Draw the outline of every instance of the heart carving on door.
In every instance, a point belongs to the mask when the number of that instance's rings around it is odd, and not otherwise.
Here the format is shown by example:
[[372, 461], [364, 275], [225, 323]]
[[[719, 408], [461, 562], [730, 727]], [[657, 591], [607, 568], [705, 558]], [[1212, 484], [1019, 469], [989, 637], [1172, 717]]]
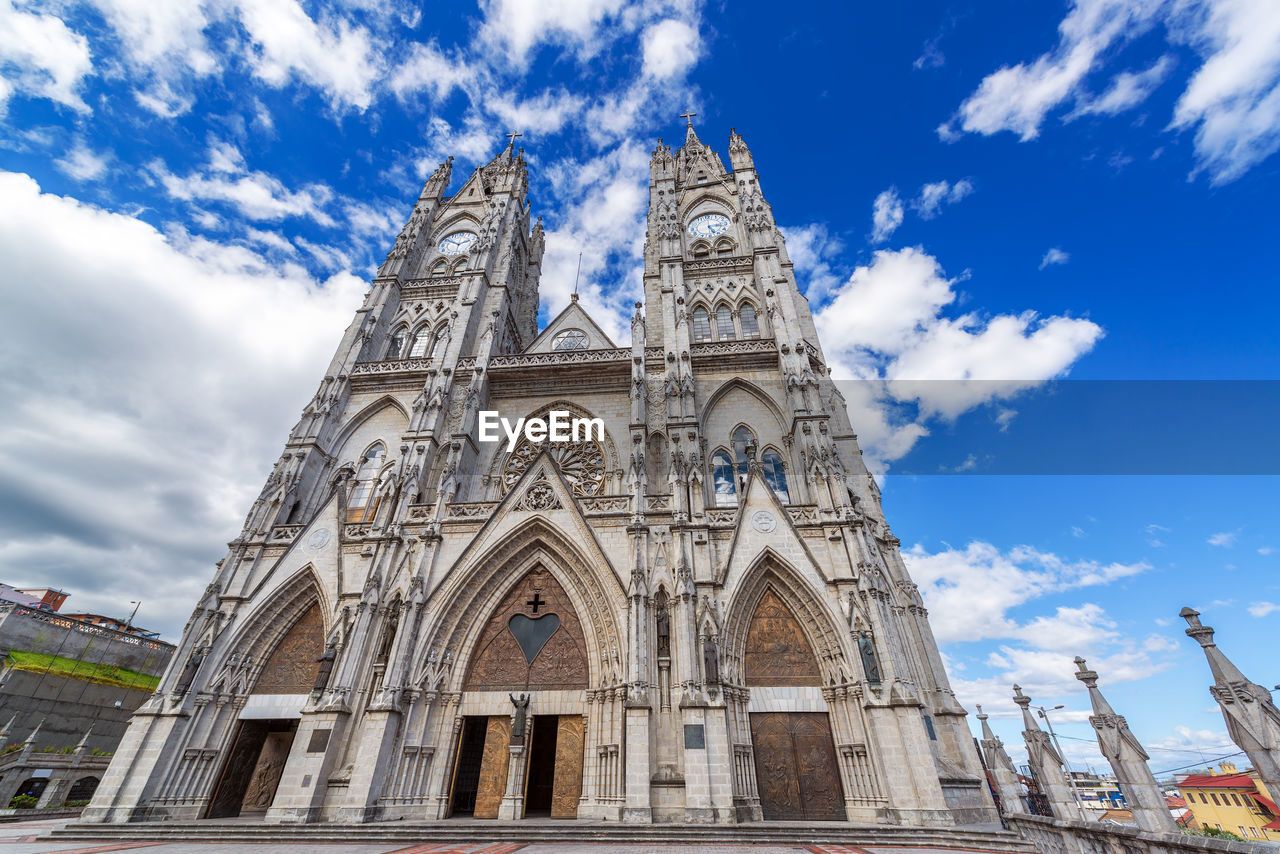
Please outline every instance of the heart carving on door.
[[508, 628], [519, 644], [530, 666], [546, 643], [560, 626], [559, 617], [552, 613], [533, 618], [520, 614], [514, 614], [508, 622]]

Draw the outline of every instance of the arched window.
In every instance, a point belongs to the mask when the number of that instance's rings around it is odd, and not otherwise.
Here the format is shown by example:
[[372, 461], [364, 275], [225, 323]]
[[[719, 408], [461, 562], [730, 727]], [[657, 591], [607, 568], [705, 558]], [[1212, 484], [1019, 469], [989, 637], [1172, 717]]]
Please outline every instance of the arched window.
[[711, 329], [709, 315], [706, 309], [702, 307], [694, 308], [693, 315], [693, 341], [697, 343], [711, 340]]
[[731, 309], [726, 305], [721, 305], [716, 310], [716, 329], [717, 339], [722, 341], [735, 340], [736, 334]]
[[365, 521], [376, 512], [378, 502], [374, 495], [379, 473], [385, 458], [385, 448], [381, 443], [377, 443], [367, 450], [356, 473], [356, 484], [349, 497], [347, 507], [347, 522]]
[[442, 328], [436, 335], [431, 349], [430, 360], [437, 360], [443, 357], [448, 338], [446, 328]]
[[733, 462], [725, 450], [717, 450], [712, 458], [712, 480], [715, 496], [715, 505], [720, 506], [736, 506], [738, 502], [736, 480]]
[[385, 358], [388, 360], [394, 360], [402, 358], [407, 334], [407, 328], [401, 327], [392, 334]]
[[739, 310], [742, 333], [742, 338], [752, 339], [760, 337], [760, 330], [756, 311], [753, 305], [749, 303], [743, 303]]
[[433, 265], [431, 269], [431, 276], [436, 277], [446, 276], [448, 272], [448, 266], [446, 260], [442, 258]]
[[785, 504], [790, 502], [789, 493], [785, 471], [785, 465], [781, 456], [776, 450], [769, 449], [761, 456], [761, 468], [765, 479], [780, 501]]
[[732, 241], [726, 239], [719, 241], [716, 245], [716, 253], [718, 257], [724, 257], [731, 256], [734, 251], [734, 245]]
[[692, 251], [695, 258], [707, 258], [710, 254], [710, 246], [701, 240], [693, 245]]
[[430, 331], [424, 326], [415, 331], [410, 350], [408, 354], [408, 358], [420, 358], [425, 355], [430, 339]]

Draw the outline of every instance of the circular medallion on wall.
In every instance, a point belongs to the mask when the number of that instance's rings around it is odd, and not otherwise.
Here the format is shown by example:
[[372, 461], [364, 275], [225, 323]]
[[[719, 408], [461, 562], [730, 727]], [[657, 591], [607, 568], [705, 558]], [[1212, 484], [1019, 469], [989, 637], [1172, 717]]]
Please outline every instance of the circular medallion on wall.
[[330, 530], [326, 528], [319, 528], [311, 532], [306, 541], [306, 546], [309, 551], [314, 552], [321, 550], [329, 543], [331, 536]]
[[754, 530], [763, 533], [768, 533], [776, 529], [777, 521], [773, 514], [765, 510], [755, 511], [751, 518], [751, 523]]

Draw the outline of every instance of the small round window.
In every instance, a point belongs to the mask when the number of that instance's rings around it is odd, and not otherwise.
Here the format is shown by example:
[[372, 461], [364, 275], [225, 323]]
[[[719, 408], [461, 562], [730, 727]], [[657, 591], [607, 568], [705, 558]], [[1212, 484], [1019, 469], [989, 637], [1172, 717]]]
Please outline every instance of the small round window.
[[584, 331], [577, 329], [569, 329], [559, 333], [553, 338], [552, 349], [556, 351], [560, 351], [586, 349], [588, 344], [588, 337]]

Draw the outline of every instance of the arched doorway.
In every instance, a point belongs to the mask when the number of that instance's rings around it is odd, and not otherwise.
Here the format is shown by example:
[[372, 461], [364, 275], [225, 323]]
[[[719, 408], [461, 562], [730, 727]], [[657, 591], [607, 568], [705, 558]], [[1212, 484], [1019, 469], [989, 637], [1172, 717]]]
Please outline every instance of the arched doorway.
[[228, 754], [207, 813], [209, 818], [264, 814], [271, 805], [289, 754], [306, 697], [314, 686], [324, 645], [324, 624], [319, 605], [313, 604], [306, 608], [275, 646], [263, 666], [237, 723]]
[[[752, 711], [749, 716], [760, 807], [765, 820], [845, 820], [843, 797], [828, 712], [807, 710], [803, 711]], [[757, 603], [749, 624], [743, 661], [744, 682], [754, 695], [777, 689], [801, 689], [786, 693], [796, 695], [817, 694], [817, 706], [821, 706], [821, 674], [811, 646], [801, 625], [772, 587], [766, 588]]]
[[555, 818], [576, 818], [582, 789], [584, 728], [582, 712], [568, 708], [588, 685], [587, 648], [581, 622], [568, 594], [550, 572], [538, 565], [513, 586], [489, 618], [477, 641], [463, 685], [463, 692], [506, 695], [503, 714], [465, 715], [459, 735], [450, 798], [450, 814], [498, 819], [505, 799], [510, 817], [543, 815]]

